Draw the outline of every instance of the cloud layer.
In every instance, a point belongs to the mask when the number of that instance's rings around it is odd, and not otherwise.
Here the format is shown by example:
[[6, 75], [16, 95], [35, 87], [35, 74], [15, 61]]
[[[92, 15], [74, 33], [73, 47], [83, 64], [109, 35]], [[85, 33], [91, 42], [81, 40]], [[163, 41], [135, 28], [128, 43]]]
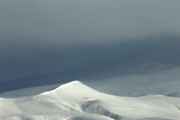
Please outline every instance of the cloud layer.
[[[140, 58], [147, 62], [157, 61], [177, 63], [179, 61], [178, 52], [180, 43], [178, 42], [180, 29], [180, 0], [175, 0], [171, 1], [165, 0], [161, 1], [153, 0], [149, 1], [139, 0], [134, 1], [104, 0], [50, 0], [33, 0], [27, 1], [23, 0], [9, 1], [5, 0], [0, 2], [0, 53], [0, 81], [17, 79], [23, 77], [49, 73], [60, 72], [92, 66], [107, 66], [107, 68], [118, 65], [130, 60], [140, 60]], [[171, 42], [173, 38], [175, 41]], [[172, 36], [169, 38], [166, 36]], [[157, 53], [154, 56], [153, 53]]]
[[0, 16], [1, 14], [0, 27], [1, 39], [9, 37], [14, 40], [24, 40], [24, 38], [33, 39], [37, 39], [41, 42], [53, 42], [57, 43], [70, 42], [100, 42], [111, 41], [114, 39], [141, 37], [163, 34], [179, 34], [180, 28], [180, 1], [177, 0], [171, 1], [166, 0], [160, 1], [153, 0], [149, 1], [140, 0], [134, 1], [123, 1], [115, 0], [111, 1], [107, 0], [89, 0], [91, 1], [85, 0], [60, 0], [62, 1], [56, 0], [51, 1], [47, 0], [33, 0], [29, 1], [18, 0], [14, 1], [0, 1]]

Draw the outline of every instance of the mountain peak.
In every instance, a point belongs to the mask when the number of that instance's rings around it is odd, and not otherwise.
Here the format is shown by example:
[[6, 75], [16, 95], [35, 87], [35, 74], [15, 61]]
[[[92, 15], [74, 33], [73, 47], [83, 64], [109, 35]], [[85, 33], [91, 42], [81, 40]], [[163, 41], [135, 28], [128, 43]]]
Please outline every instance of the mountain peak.
[[[75, 80], [75, 81], [70, 82], [62, 85], [55, 89], [57, 89], [67, 87], [72, 87], [81, 85], [79, 86], [82, 86], [83, 84], [79, 81]], [[86, 85], [84, 85], [84, 86], [85, 86]]]
[[46, 95], [61, 96], [70, 96], [77, 97], [81, 96], [86, 95], [86, 96], [90, 94], [97, 94], [98, 92], [91, 88], [90, 88], [87, 86], [83, 84], [79, 81], [75, 80], [77, 81], [73, 81], [62, 85], [53, 90], [45, 92], [39, 95]]

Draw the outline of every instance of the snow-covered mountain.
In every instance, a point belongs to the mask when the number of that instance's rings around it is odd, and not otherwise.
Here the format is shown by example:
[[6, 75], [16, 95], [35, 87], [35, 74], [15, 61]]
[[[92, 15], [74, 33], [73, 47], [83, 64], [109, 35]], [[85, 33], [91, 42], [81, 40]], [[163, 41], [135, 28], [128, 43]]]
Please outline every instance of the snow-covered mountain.
[[[171, 68], [169, 66], [171, 65], [168, 65], [162, 68], [160, 67], [159, 66], [163, 66], [161, 65], [157, 66], [150, 64], [146, 64], [142, 66], [140, 66], [130, 71], [133, 74], [121, 75], [117, 75], [113, 76], [109, 75], [108, 77], [102, 78], [97, 78], [92, 76], [88, 78], [90, 80], [82, 79], [79, 80], [92, 88], [101, 92], [102, 92], [114, 95], [123, 96], [137, 97], [147, 95], [157, 94], [162, 95], [174, 97], [180, 97], [180, 87], [179, 89], [180, 83], [180, 69], [179, 67]], [[63, 83], [58, 83], [60, 84], [55, 84], [35, 87], [18, 90], [11, 91], [2, 93], [0, 93], [0, 97], [10, 97], [31, 96], [40, 94], [40, 93], [54, 89]], [[149, 73], [145, 71], [147, 68], [150, 69], [150, 67], [157, 70], [157, 67], [159, 67], [157, 72], [150, 73], [152, 72]], [[111, 74], [107, 72], [105, 73], [101, 73], [104, 75]], [[166, 67], [168, 67], [169, 68], [163, 69]], [[151, 66], [155, 66], [155, 68], [153, 67]], [[98, 75], [101, 76], [103, 75]]]
[[135, 74], [120, 76], [114, 76], [107, 78], [102, 79], [88, 82], [88, 86], [92, 87], [97, 90], [103, 92], [116, 95], [125, 96], [142, 96], [146, 95], [157, 94], [174, 97], [180, 97], [180, 87], [179, 89], [180, 83], [180, 68], [178, 67], [176, 68], [168, 69], [153, 73], [139, 74]]
[[99, 92], [93, 89], [92, 89], [78, 81], [74, 81], [63, 85], [53, 90], [41, 93], [41, 94], [33, 96], [16, 98], [0, 98], [0, 120], [114, 120], [165, 120], [163, 119], [170, 120], [180, 120], [180, 98], [176, 98], [159, 95], [154, 95], [139, 97], [125, 97], [115, 96]]
[[180, 20], [180, 1], [154, 0], [131, 1], [125, 0], [58, 0], [54, 1], [46, 0], [1, 0], [0, 3], [0, 105], [0, 120], [180, 120]]

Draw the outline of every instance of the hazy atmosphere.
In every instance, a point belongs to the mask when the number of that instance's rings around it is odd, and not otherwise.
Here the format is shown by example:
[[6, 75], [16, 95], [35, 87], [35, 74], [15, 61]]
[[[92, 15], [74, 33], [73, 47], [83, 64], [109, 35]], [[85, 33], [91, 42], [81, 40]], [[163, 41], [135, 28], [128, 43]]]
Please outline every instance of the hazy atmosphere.
[[130, 61], [143, 62], [140, 64], [151, 62], [169, 62], [167, 63], [178, 65], [180, 59], [179, 55], [180, 47], [180, 13], [180, 0], [175, 0], [171, 1], [167, 0], [160, 1], [154, 0], [147, 1], [141, 0], [132, 1], [106, 0], [51, 0], [32, 0], [28, 1], [24, 0], [17, 0], [13, 1], [1, 0], [0, 3], [0, 75], [0, 81], [16, 80], [17, 79], [40, 75], [64, 72], [73, 70], [74, 71], [82, 69], [100, 69], [99, 71], [119, 66]]
[[180, 120], [180, 0], [0, 0], [0, 120]]

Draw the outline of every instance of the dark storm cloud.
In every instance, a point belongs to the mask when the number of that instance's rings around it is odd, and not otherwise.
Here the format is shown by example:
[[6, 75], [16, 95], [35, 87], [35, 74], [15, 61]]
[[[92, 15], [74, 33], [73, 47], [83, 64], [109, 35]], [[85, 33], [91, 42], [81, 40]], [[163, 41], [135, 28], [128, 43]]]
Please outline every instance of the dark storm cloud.
[[[159, 1], [153, 0], [149, 1], [139, 0], [134, 1], [104, 0], [28, 0], [1, 0], [0, 3], [0, 74], [0, 80], [12, 80], [28, 76], [60, 72], [77, 69], [84, 69], [93, 66], [97, 69], [106, 66], [106, 69], [123, 63], [130, 60], [137, 60], [142, 57], [147, 58], [153, 61], [171, 61], [172, 56], [165, 57], [165, 55], [162, 56], [163, 50], [167, 52], [168, 54], [176, 56], [175, 60], [179, 60], [178, 53], [179, 39], [172, 37], [177, 42], [170, 42], [171, 46], [170, 48], [166, 47], [170, 44], [166, 42], [153, 43], [155, 42], [146, 42], [146, 41], [150, 41], [151, 37], [155, 37], [167, 34], [178, 36], [180, 29], [180, 0], [166, 1], [167, 0]], [[155, 55], [151, 51], [161, 51]], [[154, 41], [159, 39], [153, 38]], [[150, 62], [147, 59], [146, 62]]]

